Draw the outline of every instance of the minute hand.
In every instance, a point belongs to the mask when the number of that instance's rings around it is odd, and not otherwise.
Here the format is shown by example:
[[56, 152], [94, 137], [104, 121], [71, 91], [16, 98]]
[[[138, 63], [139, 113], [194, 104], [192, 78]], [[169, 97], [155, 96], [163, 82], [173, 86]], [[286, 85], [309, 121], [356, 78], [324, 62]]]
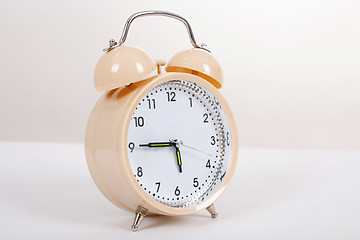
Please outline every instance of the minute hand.
[[154, 148], [159, 147], [172, 147], [175, 145], [171, 142], [153, 142], [145, 144], [140, 144], [139, 147], [150, 147], [148, 148], [156, 147]]

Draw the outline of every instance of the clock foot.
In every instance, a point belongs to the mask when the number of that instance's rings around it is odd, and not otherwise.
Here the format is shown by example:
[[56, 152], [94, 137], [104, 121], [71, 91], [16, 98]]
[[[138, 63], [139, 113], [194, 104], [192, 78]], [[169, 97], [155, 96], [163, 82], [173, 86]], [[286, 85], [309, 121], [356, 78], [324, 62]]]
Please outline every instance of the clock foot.
[[145, 218], [146, 214], [148, 210], [149, 209], [143, 208], [145, 207], [138, 206], [137, 211], [136, 209], [134, 221], [132, 227], [131, 226], [132, 231], [137, 231], [139, 226], [144, 218]]
[[215, 209], [214, 204], [211, 204], [210, 206], [205, 209], [210, 213], [212, 218], [216, 218], [218, 215], [218, 214]]

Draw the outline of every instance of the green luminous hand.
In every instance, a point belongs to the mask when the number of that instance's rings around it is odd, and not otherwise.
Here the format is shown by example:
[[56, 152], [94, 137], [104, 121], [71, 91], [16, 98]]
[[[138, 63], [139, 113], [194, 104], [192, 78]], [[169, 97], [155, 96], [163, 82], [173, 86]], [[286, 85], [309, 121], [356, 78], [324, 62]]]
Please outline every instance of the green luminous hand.
[[175, 145], [171, 142], [151, 142], [153, 143], [141, 144], [140, 143], [139, 147], [150, 147], [148, 148], [157, 147], [172, 147]]
[[139, 147], [159, 148], [166, 147], [170, 147], [174, 148], [175, 151], [177, 164], [179, 168], [179, 172], [182, 173], [182, 163], [180, 151], [176, 141], [170, 141], [168, 142], [152, 142], [145, 144], [139, 144]]
[[182, 173], [182, 163], [180, 151], [178, 147], [174, 146], [176, 155], [177, 163], [179, 167], [179, 172]]

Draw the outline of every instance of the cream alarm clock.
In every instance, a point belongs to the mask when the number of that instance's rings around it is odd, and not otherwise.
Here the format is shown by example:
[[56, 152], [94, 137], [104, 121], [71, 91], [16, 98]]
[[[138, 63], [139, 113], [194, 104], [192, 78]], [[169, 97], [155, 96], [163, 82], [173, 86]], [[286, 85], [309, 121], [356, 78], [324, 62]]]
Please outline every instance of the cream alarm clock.
[[[217, 61], [208, 50], [197, 45], [190, 25], [184, 18], [172, 13], [160, 11], [144, 11], [132, 15], [127, 21], [119, 43], [110, 39], [110, 46], [97, 63], [94, 76], [96, 89], [105, 92], [95, 105], [88, 122], [85, 143], [87, 163], [92, 177], [97, 186], [107, 199], [120, 208], [135, 212], [135, 218], [131, 229], [135, 231], [146, 215], [156, 214], [174, 216], [193, 214], [206, 208], [214, 219], [217, 215], [213, 203], [220, 197], [228, 185], [234, 173], [238, 154], [238, 139], [235, 121], [229, 106], [219, 91], [223, 81], [222, 71]], [[135, 18], [150, 15], [158, 15], [174, 18], [184, 23], [194, 48], [180, 52], [170, 59], [167, 64], [164, 60], [154, 60], [144, 51], [138, 48], [124, 45], [130, 25]]]

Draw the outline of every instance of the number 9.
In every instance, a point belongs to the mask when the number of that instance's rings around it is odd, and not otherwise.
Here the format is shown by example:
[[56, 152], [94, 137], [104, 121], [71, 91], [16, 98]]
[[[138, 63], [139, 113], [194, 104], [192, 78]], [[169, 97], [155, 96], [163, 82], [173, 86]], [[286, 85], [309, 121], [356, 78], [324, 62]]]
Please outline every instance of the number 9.
[[135, 144], [132, 142], [131, 141], [128, 145], [129, 148], [131, 153], [132, 153], [135, 147]]

